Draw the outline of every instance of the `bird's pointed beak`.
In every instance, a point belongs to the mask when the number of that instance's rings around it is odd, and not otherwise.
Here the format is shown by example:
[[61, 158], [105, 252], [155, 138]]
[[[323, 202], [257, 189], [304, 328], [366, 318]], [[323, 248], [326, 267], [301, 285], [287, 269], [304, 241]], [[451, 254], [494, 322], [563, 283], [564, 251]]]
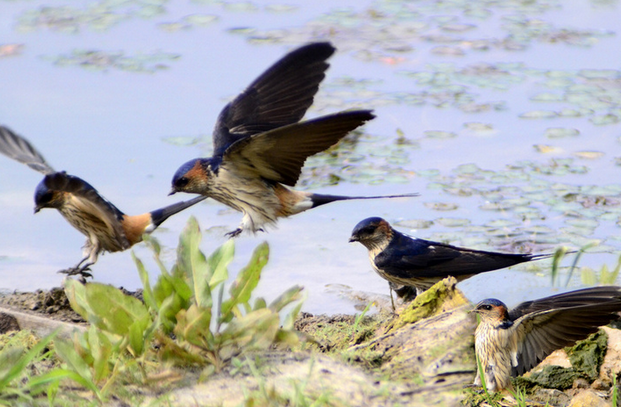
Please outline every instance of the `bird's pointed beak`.
[[359, 241], [359, 238], [357, 236], [353, 235], [352, 235], [349, 240], [350, 243]]
[[174, 194], [178, 192], [173, 188], [169, 193], [168, 196], [174, 195]]
[[34, 210], [34, 214], [37, 214], [41, 209], [41, 207], [37, 206], [35, 206]]

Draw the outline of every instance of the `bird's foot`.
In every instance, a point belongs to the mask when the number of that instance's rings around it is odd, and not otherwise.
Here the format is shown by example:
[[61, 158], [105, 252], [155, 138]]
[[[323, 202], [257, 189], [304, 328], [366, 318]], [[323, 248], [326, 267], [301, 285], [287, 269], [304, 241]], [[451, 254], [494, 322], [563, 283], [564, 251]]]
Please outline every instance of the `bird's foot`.
[[240, 235], [241, 234], [243, 230], [240, 228], [238, 228], [234, 230], [225, 234], [228, 238], [234, 238]]
[[80, 281], [85, 281], [86, 278], [93, 278], [93, 275], [86, 271], [90, 271], [90, 267], [88, 266], [86, 267], [74, 267], [61, 270], [58, 271], [58, 273], [65, 274], [68, 276], [80, 275]]

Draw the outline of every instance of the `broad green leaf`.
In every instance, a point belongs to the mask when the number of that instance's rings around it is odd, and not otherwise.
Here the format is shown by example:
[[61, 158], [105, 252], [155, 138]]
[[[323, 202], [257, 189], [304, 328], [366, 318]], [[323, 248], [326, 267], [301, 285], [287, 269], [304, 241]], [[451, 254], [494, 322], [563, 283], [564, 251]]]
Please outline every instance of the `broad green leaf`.
[[136, 265], [142, 283], [143, 289], [143, 298], [145, 303], [148, 307], [156, 312], [159, 310], [158, 305], [153, 292], [149, 279], [149, 275], [140, 259], [136, 257], [135, 253], [132, 251], [131, 255]]
[[278, 315], [268, 308], [252, 312], [239, 318], [232, 320], [227, 326], [224, 332], [229, 335], [223, 335], [223, 337], [229, 336], [230, 340], [223, 345], [233, 346], [244, 350], [257, 349], [264, 349], [270, 346], [274, 341], [280, 325], [280, 319]]
[[143, 321], [137, 320], [134, 323], [130, 325], [128, 335], [129, 333], [129, 345], [131, 350], [134, 357], [140, 357], [144, 351], [145, 347], [145, 342], [144, 331], [145, 329]]
[[109, 375], [109, 362], [112, 351], [112, 346], [107, 336], [100, 331], [92, 324], [88, 332], [88, 341], [93, 360], [94, 382], [98, 383]]
[[176, 335], [186, 340], [194, 345], [210, 350], [213, 346], [213, 335], [210, 329], [212, 314], [212, 310], [203, 308], [194, 304], [187, 310], [181, 310], [177, 316], [177, 325], [174, 331]]
[[286, 315], [282, 328], [286, 330], [294, 330], [294, 325], [295, 321], [297, 318], [303, 304], [304, 300], [300, 299], [297, 305]]
[[178, 249], [177, 266], [179, 270], [183, 271], [188, 279], [197, 304], [202, 307], [210, 307], [212, 303], [211, 292], [209, 284], [212, 275], [212, 271], [204, 255], [200, 250], [201, 234], [199, 226], [195, 218], [190, 217], [180, 237]]
[[298, 335], [295, 331], [289, 330], [279, 329], [275, 339], [277, 342], [286, 344], [292, 347], [298, 345], [300, 341]]
[[257, 310], [262, 309], [267, 307], [267, 304], [264, 298], [258, 298], [255, 300], [255, 304], [253, 310]]
[[169, 281], [172, 285], [175, 292], [182, 298], [187, 301], [193, 298], [194, 296], [193, 288], [188, 284], [187, 276], [183, 270], [176, 264], [172, 268]]
[[160, 274], [153, 288], [153, 295], [155, 300], [159, 307], [161, 307], [164, 301], [172, 295], [174, 291], [174, 286], [170, 280], [172, 277], [167, 273], [163, 274]]
[[158, 318], [160, 322], [163, 326], [165, 332], [171, 332], [175, 328], [176, 322], [176, 316], [181, 309], [187, 309], [188, 305], [178, 294], [174, 294], [169, 297], [165, 299], [161, 305], [160, 310], [158, 314]]
[[286, 306], [294, 301], [301, 299], [301, 293], [304, 287], [296, 285], [290, 288], [278, 297], [271, 303], [270, 302], [269, 308], [275, 312], [279, 312]]
[[261, 272], [268, 260], [269, 254], [269, 245], [265, 242], [255, 248], [252, 257], [247, 266], [240, 271], [235, 281], [230, 288], [230, 298], [222, 303], [221, 318], [222, 322], [228, 322], [233, 318], [233, 314], [236, 310], [239, 304], [244, 304], [248, 305], [252, 292], [259, 282]]
[[99, 319], [95, 324], [99, 327], [117, 335], [128, 336], [129, 328], [136, 320], [142, 320], [148, 312], [144, 304], [139, 300], [133, 297], [126, 295], [115, 287], [99, 283], [91, 283], [86, 286], [86, 296], [89, 304]]
[[167, 335], [160, 333], [157, 334], [157, 339], [160, 344], [158, 354], [161, 360], [166, 363], [171, 362], [184, 366], [197, 365], [201, 366], [206, 364], [207, 360], [200, 354], [191, 352], [180, 346], [172, 339]]
[[[91, 370], [87, 364], [79, 355], [76, 351], [73, 344], [57, 338], [54, 343], [57, 354], [60, 356], [69, 367], [73, 371], [81, 378], [80, 384], [92, 390], [97, 388], [93, 381]], [[72, 380], [76, 380], [73, 377]]]
[[86, 298], [86, 290], [85, 285], [75, 280], [71, 279], [66, 279], [64, 283], [65, 287], [65, 292], [68, 299], [73, 310], [79, 314], [84, 320], [89, 320], [89, 315], [92, 315], [94, 313], [90, 307]]
[[212, 273], [209, 283], [211, 290], [212, 290], [219, 284], [227, 280], [228, 278], [228, 270], [227, 268], [229, 264], [233, 259], [235, 251], [234, 239], [229, 239], [221, 246], [213, 252], [207, 261], [211, 269]]

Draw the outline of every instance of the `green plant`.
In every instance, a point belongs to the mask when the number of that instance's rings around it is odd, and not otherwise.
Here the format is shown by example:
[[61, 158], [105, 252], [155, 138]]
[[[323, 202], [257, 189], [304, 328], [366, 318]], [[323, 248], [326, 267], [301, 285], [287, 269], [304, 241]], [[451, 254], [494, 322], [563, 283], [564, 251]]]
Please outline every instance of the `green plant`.
[[285, 391], [279, 390], [273, 385], [267, 384], [264, 375], [259, 370], [254, 362], [247, 358], [245, 363], [258, 384], [258, 389], [251, 392], [245, 392], [244, 406], [274, 406], [311, 407], [345, 405], [341, 401], [334, 397], [329, 390], [318, 394], [309, 394], [307, 387], [311, 379], [315, 361], [312, 357], [311, 359], [308, 374], [302, 380], [290, 379], [289, 381], [293, 391]]
[[352, 330], [352, 340], [356, 338], [355, 337], [358, 332], [358, 327], [360, 323], [373, 305], [375, 305], [375, 302], [371, 302], [367, 304], [367, 305], [360, 315], [356, 315], [355, 318], [354, 324]]
[[502, 404], [498, 402], [503, 398], [501, 392], [491, 393], [488, 390], [485, 378], [484, 370], [478, 357], [476, 357], [477, 368], [478, 368], [477, 372], [481, 381], [482, 393], [471, 387], [466, 391], [466, 398], [462, 400], [462, 404], [470, 406], [476, 406], [485, 405], [493, 407], [498, 407]]
[[619, 275], [621, 268], [621, 256], [618, 257], [617, 264], [611, 272], [606, 264], [602, 266], [599, 272], [597, 272], [590, 268], [586, 267], [581, 267], [581, 279], [583, 284], [590, 286], [601, 284], [602, 285], [614, 285]]
[[611, 398], [611, 403], [613, 407], [617, 407], [619, 405], [618, 402], [618, 393], [619, 389], [617, 385], [617, 373], [616, 373], [614, 374], [613, 375], [613, 382]]
[[45, 374], [38, 377], [29, 377], [26, 371], [30, 364], [42, 359], [50, 356], [51, 351], [47, 349], [49, 344], [57, 334], [58, 330], [37, 343], [28, 350], [20, 345], [21, 338], [18, 336], [13, 337], [3, 348], [0, 352], [0, 405], [28, 404], [32, 403], [34, 396], [43, 392], [50, 381], [50, 374]]
[[[228, 274], [227, 267], [234, 255], [234, 242], [230, 239], [207, 258], [200, 250], [201, 232], [195, 219], [191, 217], [180, 237], [176, 262], [169, 272], [160, 258], [160, 245], [153, 238], [145, 236], [145, 240], [152, 248], [160, 273], [155, 285], [151, 286], [148, 274], [142, 262], [134, 256], [143, 287], [143, 302], [113, 287], [97, 283], [82, 284], [69, 280], [66, 285], [67, 296], [74, 310], [92, 325], [86, 333], [73, 335], [73, 341], [57, 341], [58, 354], [66, 362], [66, 367], [57, 371], [56, 375], [71, 379], [92, 391], [100, 401], [104, 401], [119, 378], [137, 365], [144, 383], [148, 380], [147, 363], [154, 358], [177, 365], [191, 365], [204, 367], [203, 377], [222, 368], [236, 356], [253, 349], [264, 349], [279, 341], [293, 346], [299, 340], [293, 329], [293, 323], [301, 306], [301, 287], [296, 286], [288, 290], [268, 305], [265, 300], [258, 297], [251, 306], [251, 295], [259, 280], [261, 272], [269, 258], [269, 247], [265, 242], [256, 248], [247, 266], [240, 271], [229, 289], [229, 295], [225, 297], [224, 289]], [[284, 308], [297, 302], [285, 317], [281, 327], [281, 313]]]

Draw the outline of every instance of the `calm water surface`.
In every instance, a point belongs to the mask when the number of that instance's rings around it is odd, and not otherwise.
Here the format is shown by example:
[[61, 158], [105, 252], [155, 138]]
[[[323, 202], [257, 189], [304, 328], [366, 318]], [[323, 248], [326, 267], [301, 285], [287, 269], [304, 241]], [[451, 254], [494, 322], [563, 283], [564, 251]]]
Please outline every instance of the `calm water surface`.
[[[512, 2], [497, 6], [474, 1], [441, 6], [433, 2], [365, 1], [334, 2], [328, 1], [274, 3], [194, 2], [0, 1], [0, 121], [29, 139], [55, 168], [84, 178], [126, 213], [137, 214], [165, 206], [180, 198], [167, 196], [172, 175], [182, 162], [210, 152], [210, 133], [219, 110], [264, 69], [294, 47], [313, 40], [331, 40], [338, 49], [309, 117], [354, 107], [374, 108], [377, 115], [355, 147], [346, 146], [335, 160], [319, 157], [309, 162], [299, 187], [334, 194], [385, 194], [420, 191], [421, 197], [412, 199], [335, 203], [282, 221], [271, 233], [237, 238], [233, 277], [259, 242], [268, 240], [272, 252], [257, 293], [271, 299], [295, 283], [307, 287], [308, 296], [303, 309], [310, 312], [354, 312], [355, 303], [339, 294], [340, 284], [358, 291], [386, 294], [387, 284], [372, 272], [364, 247], [347, 243], [352, 227], [364, 217], [383, 216], [405, 233], [483, 249], [550, 251], [562, 243], [576, 248], [595, 238], [601, 245], [583, 256], [580, 265], [595, 268], [616, 264], [619, 246], [621, 100], [620, 41], [616, 32], [621, 12], [618, 2], [533, 2], [529, 9]], [[0, 156], [0, 288], [29, 290], [59, 286], [62, 277], [55, 272], [79, 261], [84, 238], [55, 211], [47, 210], [33, 216], [33, 192], [42, 175]], [[459, 284], [472, 301], [495, 296], [511, 303], [552, 293], [548, 262], [536, 267], [524, 267], [481, 275]], [[224, 242], [224, 232], [235, 229], [242, 216], [214, 202], [202, 203], [168, 221], [154, 234], [167, 249], [163, 257], [171, 263], [179, 234], [189, 215], [195, 215], [204, 229], [203, 250], [208, 253]], [[93, 269], [95, 280], [132, 289], [141, 286], [129, 252], [103, 255]], [[68, 60], [78, 51], [99, 51], [97, 59]], [[145, 245], [137, 245], [133, 250], [155, 270]], [[326, 173], [346, 178], [330, 187]], [[571, 281], [572, 288], [582, 284], [578, 274]], [[114, 24], [100, 25], [112, 17], [120, 19]], [[534, 119], [520, 117], [530, 111]], [[396, 143], [401, 134], [407, 143]]]

